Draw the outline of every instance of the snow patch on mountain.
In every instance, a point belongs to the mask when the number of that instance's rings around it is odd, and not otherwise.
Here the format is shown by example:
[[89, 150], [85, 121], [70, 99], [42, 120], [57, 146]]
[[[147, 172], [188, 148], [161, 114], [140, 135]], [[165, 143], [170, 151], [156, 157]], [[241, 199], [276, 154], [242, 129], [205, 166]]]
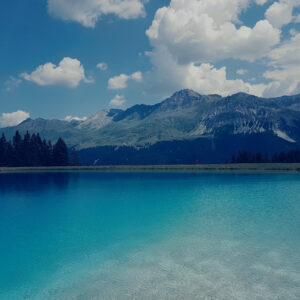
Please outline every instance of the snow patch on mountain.
[[84, 128], [97, 130], [102, 128], [112, 121], [113, 116], [109, 116], [109, 110], [101, 110], [80, 124], [78, 126], [79, 129], [84, 129]]
[[291, 143], [296, 143], [296, 141], [290, 137], [284, 132], [278, 129], [273, 131], [275, 132], [274, 133], [279, 137]]

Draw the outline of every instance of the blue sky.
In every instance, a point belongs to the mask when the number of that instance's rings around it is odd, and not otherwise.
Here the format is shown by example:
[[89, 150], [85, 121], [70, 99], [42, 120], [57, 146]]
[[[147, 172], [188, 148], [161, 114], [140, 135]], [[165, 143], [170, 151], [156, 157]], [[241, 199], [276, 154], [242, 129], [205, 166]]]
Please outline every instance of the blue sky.
[[[154, 103], [182, 88], [191, 88], [203, 94], [215, 93], [227, 95], [240, 91], [268, 97], [300, 93], [300, 0], [294, 0], [148, 0], [11, 0], [1, 2], [0, 17], [0, 102], [0, 126], [12, 125], [29, 116], [36, 117], [63, 119], [67, 116], [80, 117], [89, 116], [99, 110], [111, 107], [125, 108], [138, 103]], [[98, 63], [103, 63], [101, 68], [97, 67]]]

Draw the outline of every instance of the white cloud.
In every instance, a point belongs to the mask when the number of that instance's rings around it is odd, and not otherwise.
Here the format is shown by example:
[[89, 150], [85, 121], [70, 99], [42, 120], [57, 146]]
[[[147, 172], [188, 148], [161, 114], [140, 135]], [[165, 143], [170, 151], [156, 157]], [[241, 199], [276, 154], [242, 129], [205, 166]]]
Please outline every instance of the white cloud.
[[239, 75], [244, 75], [248, 73], [248, 70], [244, 69], [239, 69], [235, 72]]
[[280, 30], [276, 29], [266, 20], [261, 20], [257, 22], [253, 28], [245, 26], [237, 26], [238, 20], [238, 16], [242, 10], [246, 8], [249, 2], [248, 0], [204, 0], [200, 1], [194, 0], [185, 1], [181, 0], [172, 0], [169, 6], [157, 10], [151, 26], [146, 32], [152, 45], [157, 48], [163, 46], [182, 64], [193, 62], [213, 62], [221, 59], [232, 58], [252, 61], [263, 56], [275, 45], [280, 41]]
[[66, 116], [64, 119], [64, 120], [69, 122], [74, 121], [83, 121], [87, 120], [87, 117], [80, 117]]
[[121, 74], [117, 76], [110, 78], [108, 82], [108, 88], [111, 89], [123, 89], [127, 87], [127, 84], [129, 80], [132, 80], [137, 82], [141, 82], [143, 78], [142, 77], [142, 73], [138, 71], [130, 75], [125, 74]]
[[23, 81], [19, 78], [13, 77], [15, 76], [10, 76], [9, 79], [4, 82], [5, 88], [6, 91], [10, 91], [14, 89], [15, 88], [17, 88], [22, 82]]
[[296, 31], [293, 27], [292, 30], [291, 28], [289, 32], [291, 36], [293, 36], [297, 35], [298, 31], [297, 33], [297, 29]]
[[[151, 26], [146, 32], [153, 47], [152, 52], [146, 52], [152, 63], [152, 70], [144, 74], [144, 90], [164, 96], [178, 89], [189, 88], [204, 94], [217, 93], [223, 96], [241, 91], [260, 96], [275, 96], [299, 92], [300, 72], [300, 48], [298, 44], [298, 33], [294, 30], [291, 40], [280, 44], [281, 27], [287, 23], [294, 22], [293, 9], [300, 4], [300, 0], [280, 0], [270, 6], [265, 14], [267, 19], [260, 20], [252, 27], [244, 26], [239, 19], [239, 14], [249, 6], [251, 0], [171, 0], [170, 5], [157, 10]], [[269, 68], [263, 75], [270, 82], [258, 84], [249, 79], [249, 83], [240, 79], [233, 80], [228, 78], [226, 67], [215, 68], [214, 63], [228, 58], [253, 62], [257, 61]], [[241, 76], [246, 74], [248, 70], [241, 69], [236, 72]], [[269, 1], [263, 0], [255, 0], [256, 4], [263, 5]], [[282, 16], [277, 15], [278, 3]]]
[[273, 67], [273, 70], [269, 70], [264, 73], [264, 77], [268, 79], [272, 80], [268, 86], [265, 92], [267, 95], [274, 96], [284, 94], [295, 94], [300, 93], [300, 33], [296, 33], [290, 40], [285, 42], [281, 45], [270, 52], [268, 56], [270, 60], [269, 65]]
[[42, 86], [55, 85], [60, 85], [69, 87], [74, 88], [78, 86], [81, 81], [88, 83], [94, 82], [92, 81], [94, 80], [86, 78], [84, 68], [79, 60], [66, 57], [57, 66], [52, 63], [48, 63], [39, 66], [36, 70], [31, 73], [23, 73], [21, 76], [25, 79], [33, 82], [37, 84]]
[[269, 1], [270, 0], [255, 0], [256, 4], [261, 5], [263, 5]]
[[132, 19], [145, 16], [145, 12], [143, 0], [48, 0], [48, 10], [49, 14], [57, 18], [61, 19], [65, 21], [73, 21], [77, 22], [86, 27], [94, 27], [97, 22], [102, 15], [113, 14], [120, 18], [127, 19]]
[[138, 72], [133, 73], [130, 77], [130, 79], [131, 79], [137, 82], [141, 82], [142, 80], [142, 73], [138, 71]]
[[2, 113], [2, 115], [0, 117], [0, 126], [1, 128], [6, 127], [15, 126], [19, 124], [30, 117], [30, 114], [26, 112], [19, 110], [18, 111], [10, 113]]
[[[228, 58], [252, 61], [267, 56], [271, 48], [280, 42], [280, 30], [275, 28], [266, 20], [259, 20], [253, 28], [242, 25], [238, 18], [240, 13], [249, 6], [250, 1], [246, 0], [190, 0], [186, 1], [180, 0], [171, 0], [170, 5], [157, 10], [151, 26], [146, 32], [154, 48], [152, 52], [147, 52], [153, 66], [152, 70], [145, 75], [144, 86], [147, 91], [165, 95], [182, 88], [189, 88], [203, 94], [217, 93], [226, 96], [240, 91], [262, 96], [267, 86], [263, 84], [252, 84], [239, 79], [234, 80], [228, 79], [226, 67], [216, 68], [212, 63]], [[246, 70], [238, 70], [239, 75], [245, 74]], [[262, 5], [267, 1], [257, 1]]]
[[297, 66], [293, 67], [264, 72], [264, 77], [272, 80], [266, 87], [264, 91], [264, 96], [269, 97], [274, 97], [282, 95], [292, 95], [300, 93], [300, 83], [299, 79], [300, 75], [300, 68]]
[[109, 79], [108, 84], [108, 88], [111, 89], [123, 89], [127, 87], [127, 82], [130, 78], [131, 77], [125, 74], [121, 74], [118, 76], [116, 76]]
[[272, 25], [279, 28], [286, 24], [290, 23], [292, 19], [292, 11], [293, 7], [289, 3], [280, 1], [282, 2], [276, 2], [269, 7], [265, 14], [266, 17]]
[[300, 0], [281, 0], [272, 4], [268, 9], [265, 14], [266, 17], [269, 22], [274, 26], [278, 28], [279, 28], [292, 22], [294, 18], [293, 15], [293, 9], [298, 6], [300, 5]]
[[224, 96], [242, 91], [260, 96], [263, 94], [264, 89], [264, 85], [252, 85], [239, 79], [235, 80], [231, 80], [227, 79], [226, 66], [219, 69], [208, 63], [197, 64], [193, 63], [185, 64], [179, 64], [167, 50], [159, 49], [149, 55], [154, 66], [152, 71], [146, 74], [145, 81], [145, 89], [150, 92], [156, 91], [159, 94], [165, 95], [169, 94], [175, 90], [186, 88], [192, 89], [202, 94], [207, 94], [216, 93]]
[[103, 62], [97, 64], [97, 68], [98, 68], [103, 71], [107, 70], [108, 66], [107, 63]]
[[109, 105], [110, 103], [110, 106], [117, 107], [123, 107], [126, 101], [125, 97], [122, 95], [118, 95], [118, 94], [110, 101]]
[[292, 66], [297, 66], [297, 64], [300, 69], [300, 33], [295, 33], [295, 35], [289, 40], [283, 43], [278, 47], [274, 49], [270, 52], [268, 56], [271, 60], [270, 65], [276, 66], [279, 67], [285, 67], [289, 65]]
[[[278, 81], [284, 81], [288, 80], [291, 84], [288, 86], [295, 85], [295, 86], [300, 83], [299, 79], [298, 79], [300, 76], [300, 70], [299, 66], [289, 66], [291, 67], [280, 69], [278, 69], [270, 71], [266, 71], [264, 74], [265, 78], [272, 79]], [[291, 89], [291, 93], [293, 90], [294, 89]]]

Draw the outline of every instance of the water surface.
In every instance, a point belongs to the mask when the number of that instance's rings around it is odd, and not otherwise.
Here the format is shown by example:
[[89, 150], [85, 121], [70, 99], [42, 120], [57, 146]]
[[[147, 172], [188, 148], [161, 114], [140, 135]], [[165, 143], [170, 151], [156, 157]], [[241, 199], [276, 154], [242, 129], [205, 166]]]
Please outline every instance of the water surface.
[[32, 300], [49, 299], [197, 299], [300, 299], [300, 176], [296, 174], [265, 173], [155, 172], [96, 172], [0, 173], [0, 300], [28, 299]]

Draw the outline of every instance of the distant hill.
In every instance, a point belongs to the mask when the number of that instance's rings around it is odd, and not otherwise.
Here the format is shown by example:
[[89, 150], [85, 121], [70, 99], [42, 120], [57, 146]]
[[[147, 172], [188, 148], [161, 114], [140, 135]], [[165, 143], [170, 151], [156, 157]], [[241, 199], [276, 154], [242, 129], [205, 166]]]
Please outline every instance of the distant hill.
[[56, 140], [59, 136], [63, 138], [69, 146], [76, 147], [85, 163], [93, 164], [122, 163], [156, 163], [158, 159], [160, 163], [191, 163], [197, 160], [201, 162], [223, 162], [239, 150], [257, 151], [270, 153], [300, 148], [300, 95], [268, 99], [242, 93], [235, 94], [227, 97], [222, 97], [218, 95], [201, 95], [191, 90], [183, 90], [175, 93], [167, 99], [154, 105], [136, 105], [125, 110], [107, 110], [101, 111], [84, 121], [73, 121], [69, 122], [60, 120], [28, 119], [17, 126], [1, 129], [9, 138], [17, 130], [24, 134], [28, 130], [33, 133], [38, 132], [47, 139]]

